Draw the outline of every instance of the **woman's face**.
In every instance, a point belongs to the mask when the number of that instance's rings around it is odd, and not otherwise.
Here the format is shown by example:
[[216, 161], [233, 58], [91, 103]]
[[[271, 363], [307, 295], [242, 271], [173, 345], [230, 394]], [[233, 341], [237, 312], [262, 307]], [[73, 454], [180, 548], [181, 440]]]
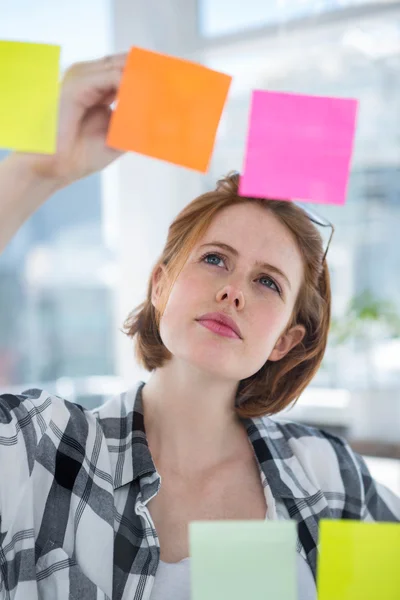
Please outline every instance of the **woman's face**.
[[[290, 232], [271, 212], [256, 204], [246, 203], [225, 208], [217, 214], [203, 238], [197, 243], [173, 287], [160, 323], [160, 334], [164, 344], [173, 356], [172, 360], [188, 362], [208, 374], [237, 381], [250, 377], [258, 371], [267, 360], [278, 360], [303, 338], [304, 328], [299, 326], [284, 334], [290, 318], [303, 277], [303, 267], [300, 253]], [[198, 320], [204, 313], [221, 312], [231, 317], [240, 328], [241, 338], [225, 337], [205, 327]], [[153, 278], [153, 303], [156, 307], [159, 298], [156, 284], [161, 274], [160, 270]], [[218, 244], [226, 244], [234, 249], [221, 248]], [[258, 266], [257, 261], [271, 266]]]

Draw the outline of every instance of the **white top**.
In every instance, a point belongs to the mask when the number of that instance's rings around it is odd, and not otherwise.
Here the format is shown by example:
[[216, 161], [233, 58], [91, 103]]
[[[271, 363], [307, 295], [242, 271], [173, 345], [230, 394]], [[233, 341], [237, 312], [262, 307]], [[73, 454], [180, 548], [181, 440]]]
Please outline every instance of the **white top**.
[[[167, 563], [160, 561], [157, 571], [154, 586], [150, 598], [153, 600], [184, 600], [190, 600], [190, 558], [188, 557], [177, 563]], [[316, 592], [315, 585], [311, 571], [308, 565], [301, 555], [297, 552], [297, 578], [298, 600], [316, 600]]]
[[[150, 598], [150, 600], [169, 600], [172, 598], [175, 600], [191, 600], [190, 581], [190, 557], [187, 557], [176, 563], [167, 563], [161, 560], [159, 562]], [[310, 567], [304, 558], [297, 551], [297, 582], [298, 600], [316, 600], [316, 589], [315, 582]], [[267, 500], [267, 507], [266, 519], [288, 519], [289, 516], [283, 503], [276, 504], [269, 486], [264, 489]]]

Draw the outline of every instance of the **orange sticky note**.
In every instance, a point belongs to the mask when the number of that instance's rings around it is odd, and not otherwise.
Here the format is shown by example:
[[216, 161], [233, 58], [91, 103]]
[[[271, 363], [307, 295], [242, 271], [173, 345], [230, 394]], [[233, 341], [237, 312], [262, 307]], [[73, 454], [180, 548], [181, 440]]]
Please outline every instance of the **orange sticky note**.
[[129, 52], [116, 100], [116, 107], [111, 118], [107, 139], [108, 145], [119, 150], [136, 152], [206, 173], [210, 161], [217, 129], [229, 89], [232, 77], [193, 62], [134, 47]]

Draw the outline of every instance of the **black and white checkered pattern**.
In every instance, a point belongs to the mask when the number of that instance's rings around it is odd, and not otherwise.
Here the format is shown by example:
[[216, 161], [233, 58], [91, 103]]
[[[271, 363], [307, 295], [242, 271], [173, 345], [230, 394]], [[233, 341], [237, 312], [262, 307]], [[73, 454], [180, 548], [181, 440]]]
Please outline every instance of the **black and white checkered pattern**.
[[[28, 390], [18, 396], [4, 394], [0, 399], [0, 600], [149, 600], [159, 559], [159, 540], [146, 503], [159, 490], [160, 482], [146, 440], [141, 392], [144, 382], [139, 382], [134, 388], [114, 398], [92, 412], [41, 390]], [[400, 499], [372, 478], [362, 457], [352, 451], [345, 441], [322, 430], [290, 422], [263, 417], [243, 420], [258, 463], [264, 490], [269, 486], [274, 498], [284, 503], [288, 516], [298, 522], [297, 549], [307, 561], [316, 578], [316, 571], [319, 518], [339, 518], [372, 521], [400, 521]]]

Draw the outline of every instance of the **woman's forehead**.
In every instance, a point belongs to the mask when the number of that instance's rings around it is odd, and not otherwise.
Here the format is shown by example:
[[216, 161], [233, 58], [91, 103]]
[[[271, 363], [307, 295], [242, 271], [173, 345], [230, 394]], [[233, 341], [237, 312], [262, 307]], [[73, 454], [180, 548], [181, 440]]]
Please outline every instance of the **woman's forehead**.
[[296, 241], [290, 230], [280, 220], [272, 211], [257, 204], [246, 203], [227, 207], [216, 214], [213, 220], [199, 242], [200, 245], [219, 236], [224, 236], [229, 243], [234, 241], [237, 244], [241, 244], [256, 246], [258, 245], [264, 248], [274, 247], [278, 243], [288, 250], [299, 253]]

